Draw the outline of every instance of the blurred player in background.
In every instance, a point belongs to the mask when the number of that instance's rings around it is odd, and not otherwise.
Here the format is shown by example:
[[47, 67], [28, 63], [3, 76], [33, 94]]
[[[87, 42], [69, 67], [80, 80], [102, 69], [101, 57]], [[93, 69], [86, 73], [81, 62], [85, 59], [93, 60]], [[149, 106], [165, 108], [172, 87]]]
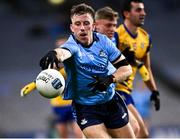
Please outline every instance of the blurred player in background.
[[[97, 31], [106, 35], [116, 44], [118, 48], [119, 41], [117, 33], [115, 32], [117, 23], [118, 15], [118, 13], [114, 11], [109, 7], [105, 7], [98, 10], [97, 11], [95, 15], [96, 31]], [[142, 128], [141, 124], [143, 124], [141, 119], [140, 117], [136, 118], [138, 116], [134, 116], [134, 113], [131, 107], [132, 104], [129, 102], [131, 102], [128, 97], [132, 97], [130, 96], [125, 94], [125, 96], [124, 96], [124, 92], [123, 94], [124, 98], [126, 98], [126, 100], [128, 107], [131, 111], [130, 112], [130, 122], [136, 135], [139, 137], [144, 137], [144, 136], [143, 134], [147, 134], [145, 135], [146, 137], [148, 133], [145, 131], [146, 133], [141, 133], [142, 131], [140, 131], [140, 127]], [[139, 67], [138, 69], [144, 81], [149, 80], [149, 73], [143, 63], [143, 61], [137, 60], [136, 59], [136, 64], [140, 66]], [[132, 91], [128, 91], [128, 89], [129, 88], [126, 87], [122, 88], [123, 92], [125, 90], [125, 92], [129, 93]], [[121, 90], [121, 87], [122, 86], [118, 85], [118, 90]], [[123, 51], [127, 57], [127, 50], [125, 51]], [[154, 92], [156, 93], [157, 90], [155, 85]], [[128, 85], [128, 83], [124, 82], [123, 85], [125, 84]], [[158, 105], [158, 99], [155, 104]], [[148, 70], [150, 70], [151, 72], [151, 70], [150, 66]], [[154, 82], [152, 76], [151, 80]], [[119, 32], [119, 34], [121, 38], [121, 34]], [[138, 53], [142, 53], [141, 51], [139, 52], [138, 50]], [[131, 84], [133, 81], [134, 80], [131, 80]], [[133, 60], [135, 59], [133, 55]], [[158, 106], [155, 108], [158, 109]], [[130, 44], [133, 42], [129, 42]], [[134, 76], [135, 78], [135, 74], [134, 72]], [[142, 40], [140, 43], [143, 42]], [[139, 122], [140, 124], [136, 123]], [[146, 64], [148, 63], [146, 62], [145, 62]], [[146, 40], [149, 41], [151, 40]], [[152, 95], [151, 98], [152, 100]], [[128, 57], [130, 57], [129, 55]], [[152, 88], [151, 90], [153, 90]], [[127, 95], [127, 98], [126, 97]], [[145, 129], [146, 130], [146, 127]]]
[[128, 106], [128, 108], [133, 114], [136, 118], [139, 124], [140, 128], [140, 130], [137, 136], [138, 137], [148, 137], [149, 135], [147, 128], [145, 125], [141, 116], [135, 107], [134, 104], [131, 94], [133, 87], [133, 81], [134, 81], [137, 70], [138, 70], [143, 80], [152, 93], [150, 97], [150, 100], [154, 103], [155, 109], [155, 110], [159, 110], [160, 109], [160, 105], [159, 92], [157, 89], [151, 69], [150, 54], [150, 49], [152, 46], [151, 40], [149, 34], [140, 26], [144, 25], [144, 21], [145, 19], [146, 13], [144, 9], [144, 4], [142, 0], [125, 0], [123, 4], [122, 13], [124, 20], [123, 24], [120, 25], [116, 30], [119, 36], [119, 48], [125, 56], [130, 64], [131, 64], [133, 70], [133, 74], [124, 82], [117, 85], [117, 90], [125, 99], [125, 101]]
[[[106, 6], [106, 7], [101, 8], [96, 11], [95, 16], [95, 30], [100, 33], [105, 34], [108, 38], [112, 40], [117, 47], [118, 47], [119, 42], [119, 38], [117, 32], [116, 33], [116, 28], [118, 23], [118, 19], [119, 17], [118, 13], [111, 8]], [[128, 110], [129, 114], [129, 118], [130, 122], [131, 125], [135, 134], [136, 135], [137, 135], [139, 131], [139, 127], [138, 123], [136, 119], [131, 112], [131, 111]]]
[[102, 8], [101, 8], [96, 11], [95, 14], [95, 29], [96, 31], [105, 35], [114, 42], [115, 45], [118, 46], [118, 34], [114, 31], [116, 31], [116, 29], [118, 22], [119, 17], [118, 12], [115, 11], [111, 8], [107, 6]]
[[[55, 128], [57, 132], [59, 137], [64, 138], [73, 137], [78, 138], [82, 138], [82, 133], [79, 127], [75, 121], [72, 113], [72, 109], [71, 105], [72, 101], [70, 100], [64, 100], [59, 96], [50, 100], [50, 103], [52, 107], [53, 115], [53, 123], [55, 124]], [[32, 82], [28, 84], [21, 89], [21, 96], [23, 97], [27, 95], [32, 92], [32, 91], [36, 89], [36, 85], [35, 82]], [[56, 41], [56, 46], [59, 46], [63, 44], [66, 40], [66, 38], [61, 38]], [[66, 74], [64, 70], [64, 68], [61, 68], [60, 72], [66, 80]], [[69, 134], [73, 133], [72, 134], [72, 135]]]

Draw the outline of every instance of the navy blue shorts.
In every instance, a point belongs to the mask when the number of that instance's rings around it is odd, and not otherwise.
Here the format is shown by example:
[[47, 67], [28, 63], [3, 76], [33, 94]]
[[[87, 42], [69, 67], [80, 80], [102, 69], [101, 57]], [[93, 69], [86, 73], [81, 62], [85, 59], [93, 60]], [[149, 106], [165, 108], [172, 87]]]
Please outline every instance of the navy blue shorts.
[[68, 106], [63, 106], [57, 107], [53, 107], [53, 111], [55, 116], [54, 122], [57, 123], [65, 123], [74, 121], [74, 118], [72, 112], [72, 106], [70, 105]]
[[126, 92], [116, 90], [117, 93], [122, 97], [126, 104], [127, 105], [131, 104], [135, 105], [134, 101], [131, 95], [126, 93]]
[[109, 101], [103, 104], [93, 105], [84, 105], [78, 104], [74, 102], [72, 103], [73, 105], [73, 113], [78, 124], [82, 131], [85, 128], [90, 126], [104, 123], [104, 124], [107, 128], [112, 129], [119, 128], [124, 126], [128, 123], [129, 119], [129, 118], [126, 105], [125, 104], [121, 97], [117, 94], [115, 94], [113, 98]]

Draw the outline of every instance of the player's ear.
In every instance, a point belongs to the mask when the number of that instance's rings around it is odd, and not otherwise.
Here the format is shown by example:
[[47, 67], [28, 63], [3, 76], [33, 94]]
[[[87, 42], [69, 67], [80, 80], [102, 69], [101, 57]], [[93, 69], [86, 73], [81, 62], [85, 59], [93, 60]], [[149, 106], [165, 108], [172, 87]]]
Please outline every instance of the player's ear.
[[70, 26], [71, 32], [74, 32], [73, 25], [71, 23]]
[[98, 27], [99, 25], [99, 21], [95, 21], [94, 24], [94, 31], [100, 32], [99, 31], [99, 27]]
[[95, 31], [96, 25], [95, 21], [93, 24], [93, 31]]
[[128, 18], [129, 16], [129, 12], [128, 11], [124, 11], [123, 14], [125, 18]]
[[96, 20], [94, 23], [95, 27], [98, 23]]

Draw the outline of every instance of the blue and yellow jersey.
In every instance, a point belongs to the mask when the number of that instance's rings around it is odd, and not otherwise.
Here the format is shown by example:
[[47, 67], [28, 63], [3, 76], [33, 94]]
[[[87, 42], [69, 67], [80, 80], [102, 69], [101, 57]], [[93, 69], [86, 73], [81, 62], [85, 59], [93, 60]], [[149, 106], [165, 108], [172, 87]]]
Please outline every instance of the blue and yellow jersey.
[[[143, 29], [139, 27], [136, 35], [131, 34], [131, 33], [124, 24], [123, 24], [119, 26], [116, 31], [118, 33], [119, 39], [119, 46], [118, 46], [121, 52], [123, 53], [123, 49], [124, 51], [127, 47], [131, 50], [135, 52], [135, 55], [136, 59], [141, 61], [142, 58], [149, 52], [151, 45], [151, 41], [148, 33]], [[122, 83], [118, 83], [116, 87], [116, 90], [124, 91], [125, 92], [129, 94], [130, 94], [132, 89], [133, 89], [133, 81], [134, 81], [137, 70], [137, 68], [136, 66], [132, 66], [133, 73], [132, 74], [127, 80]]]
[[[51, 105], [55, 107], [64, 106], [66, 106], [71, 105], [72, 101], [70, 100], [62, 100], [64, 99], [60, 96], [57, 97], [50, 100]], [[62, 74], [64, 78], [66, 78], [66, 74], [64, 68], [60, 69], [60, 71], [61, 75]]]

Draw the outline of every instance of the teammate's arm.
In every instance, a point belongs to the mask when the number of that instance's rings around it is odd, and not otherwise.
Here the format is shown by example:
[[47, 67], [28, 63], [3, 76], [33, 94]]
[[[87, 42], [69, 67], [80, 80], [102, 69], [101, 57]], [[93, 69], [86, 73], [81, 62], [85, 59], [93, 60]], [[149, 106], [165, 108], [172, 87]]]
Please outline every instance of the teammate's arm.
[[150, 79], [147, 81], [145, 81], [146, 86], [150, 89], [152, 93], [150, 99], [150, 100], [154, 102], [155, 108], [157, 110], [161, 109], [160, 108], [160, 103], [159, 92], [156, 85], [153, 74], [152, 75], [151, 63], [150, 58], [150, 54], [149, 51], [143, 59], [142, 59], [149, 73]]

